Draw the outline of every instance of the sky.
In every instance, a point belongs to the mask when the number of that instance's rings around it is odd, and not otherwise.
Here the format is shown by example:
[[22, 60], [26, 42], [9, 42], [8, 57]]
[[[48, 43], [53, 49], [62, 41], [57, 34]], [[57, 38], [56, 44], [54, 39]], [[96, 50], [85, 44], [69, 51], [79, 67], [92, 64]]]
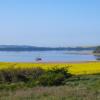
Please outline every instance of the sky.
[[71, 46], [91, 46], [100, 45], [100, 0], [0, 0], [0, 45], [24, 45], [43, 46], [47, 46], [45, 47], [52, 46], [57, 46], [55, 47], [62, 46], [66, 46], [64, 47]]

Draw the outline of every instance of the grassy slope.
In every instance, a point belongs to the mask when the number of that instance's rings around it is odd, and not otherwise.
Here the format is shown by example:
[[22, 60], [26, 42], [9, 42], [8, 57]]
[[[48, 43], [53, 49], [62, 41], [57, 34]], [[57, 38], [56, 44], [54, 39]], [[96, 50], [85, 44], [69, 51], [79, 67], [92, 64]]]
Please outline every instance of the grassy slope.
[[65, 86], [61, 86], [55, 87], [57, 86], [49, 87], [39, 87], [29, 88], [25, 87], [20, 89], [20, 88], [16, 90], [8, 90], [10, 91], [4, 90], [0, 91], [0, 100], [100, 100], [100, 74], [96, 75], [89, 75], [75, 76], [67, 80], [66, 79], [66, 84]]

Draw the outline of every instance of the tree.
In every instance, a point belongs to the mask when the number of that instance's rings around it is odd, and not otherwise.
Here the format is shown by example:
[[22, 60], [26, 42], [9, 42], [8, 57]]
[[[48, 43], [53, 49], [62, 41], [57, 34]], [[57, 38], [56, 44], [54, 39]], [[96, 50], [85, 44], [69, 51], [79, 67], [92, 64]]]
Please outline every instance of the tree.
[[94, 51], [94, 53], [100, 53], [100, 46], [98, 46]]

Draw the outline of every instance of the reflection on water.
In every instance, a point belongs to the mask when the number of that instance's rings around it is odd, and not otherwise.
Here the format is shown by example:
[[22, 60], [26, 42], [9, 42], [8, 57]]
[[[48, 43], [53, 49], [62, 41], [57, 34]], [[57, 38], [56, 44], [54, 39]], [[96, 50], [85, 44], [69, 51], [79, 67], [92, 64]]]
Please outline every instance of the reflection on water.
[[96, 56], [95, 55], [96, 60], [100, 60], [100, 55]]

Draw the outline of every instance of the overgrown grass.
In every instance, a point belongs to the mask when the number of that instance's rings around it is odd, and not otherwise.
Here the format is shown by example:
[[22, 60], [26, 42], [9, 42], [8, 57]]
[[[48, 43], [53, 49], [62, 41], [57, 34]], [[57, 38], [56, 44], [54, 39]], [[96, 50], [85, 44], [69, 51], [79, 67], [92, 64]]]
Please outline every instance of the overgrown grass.
[[50, 87], [46, 86], [47, 87], [40, 86], [31, 88], [27, 87], [25, 87], [25, 83], [23, 87], [23, 84], [19, 84], [19, 88], [18, 88], [15, 90], [4, 90], [0, 91], [0, 100], [100, 100], [100, 74], [96, 75], [86, 75], [76, 76], [70, 77], [70, 78], [66, 80], [66, 85], [58, 86], [54, 86]]

